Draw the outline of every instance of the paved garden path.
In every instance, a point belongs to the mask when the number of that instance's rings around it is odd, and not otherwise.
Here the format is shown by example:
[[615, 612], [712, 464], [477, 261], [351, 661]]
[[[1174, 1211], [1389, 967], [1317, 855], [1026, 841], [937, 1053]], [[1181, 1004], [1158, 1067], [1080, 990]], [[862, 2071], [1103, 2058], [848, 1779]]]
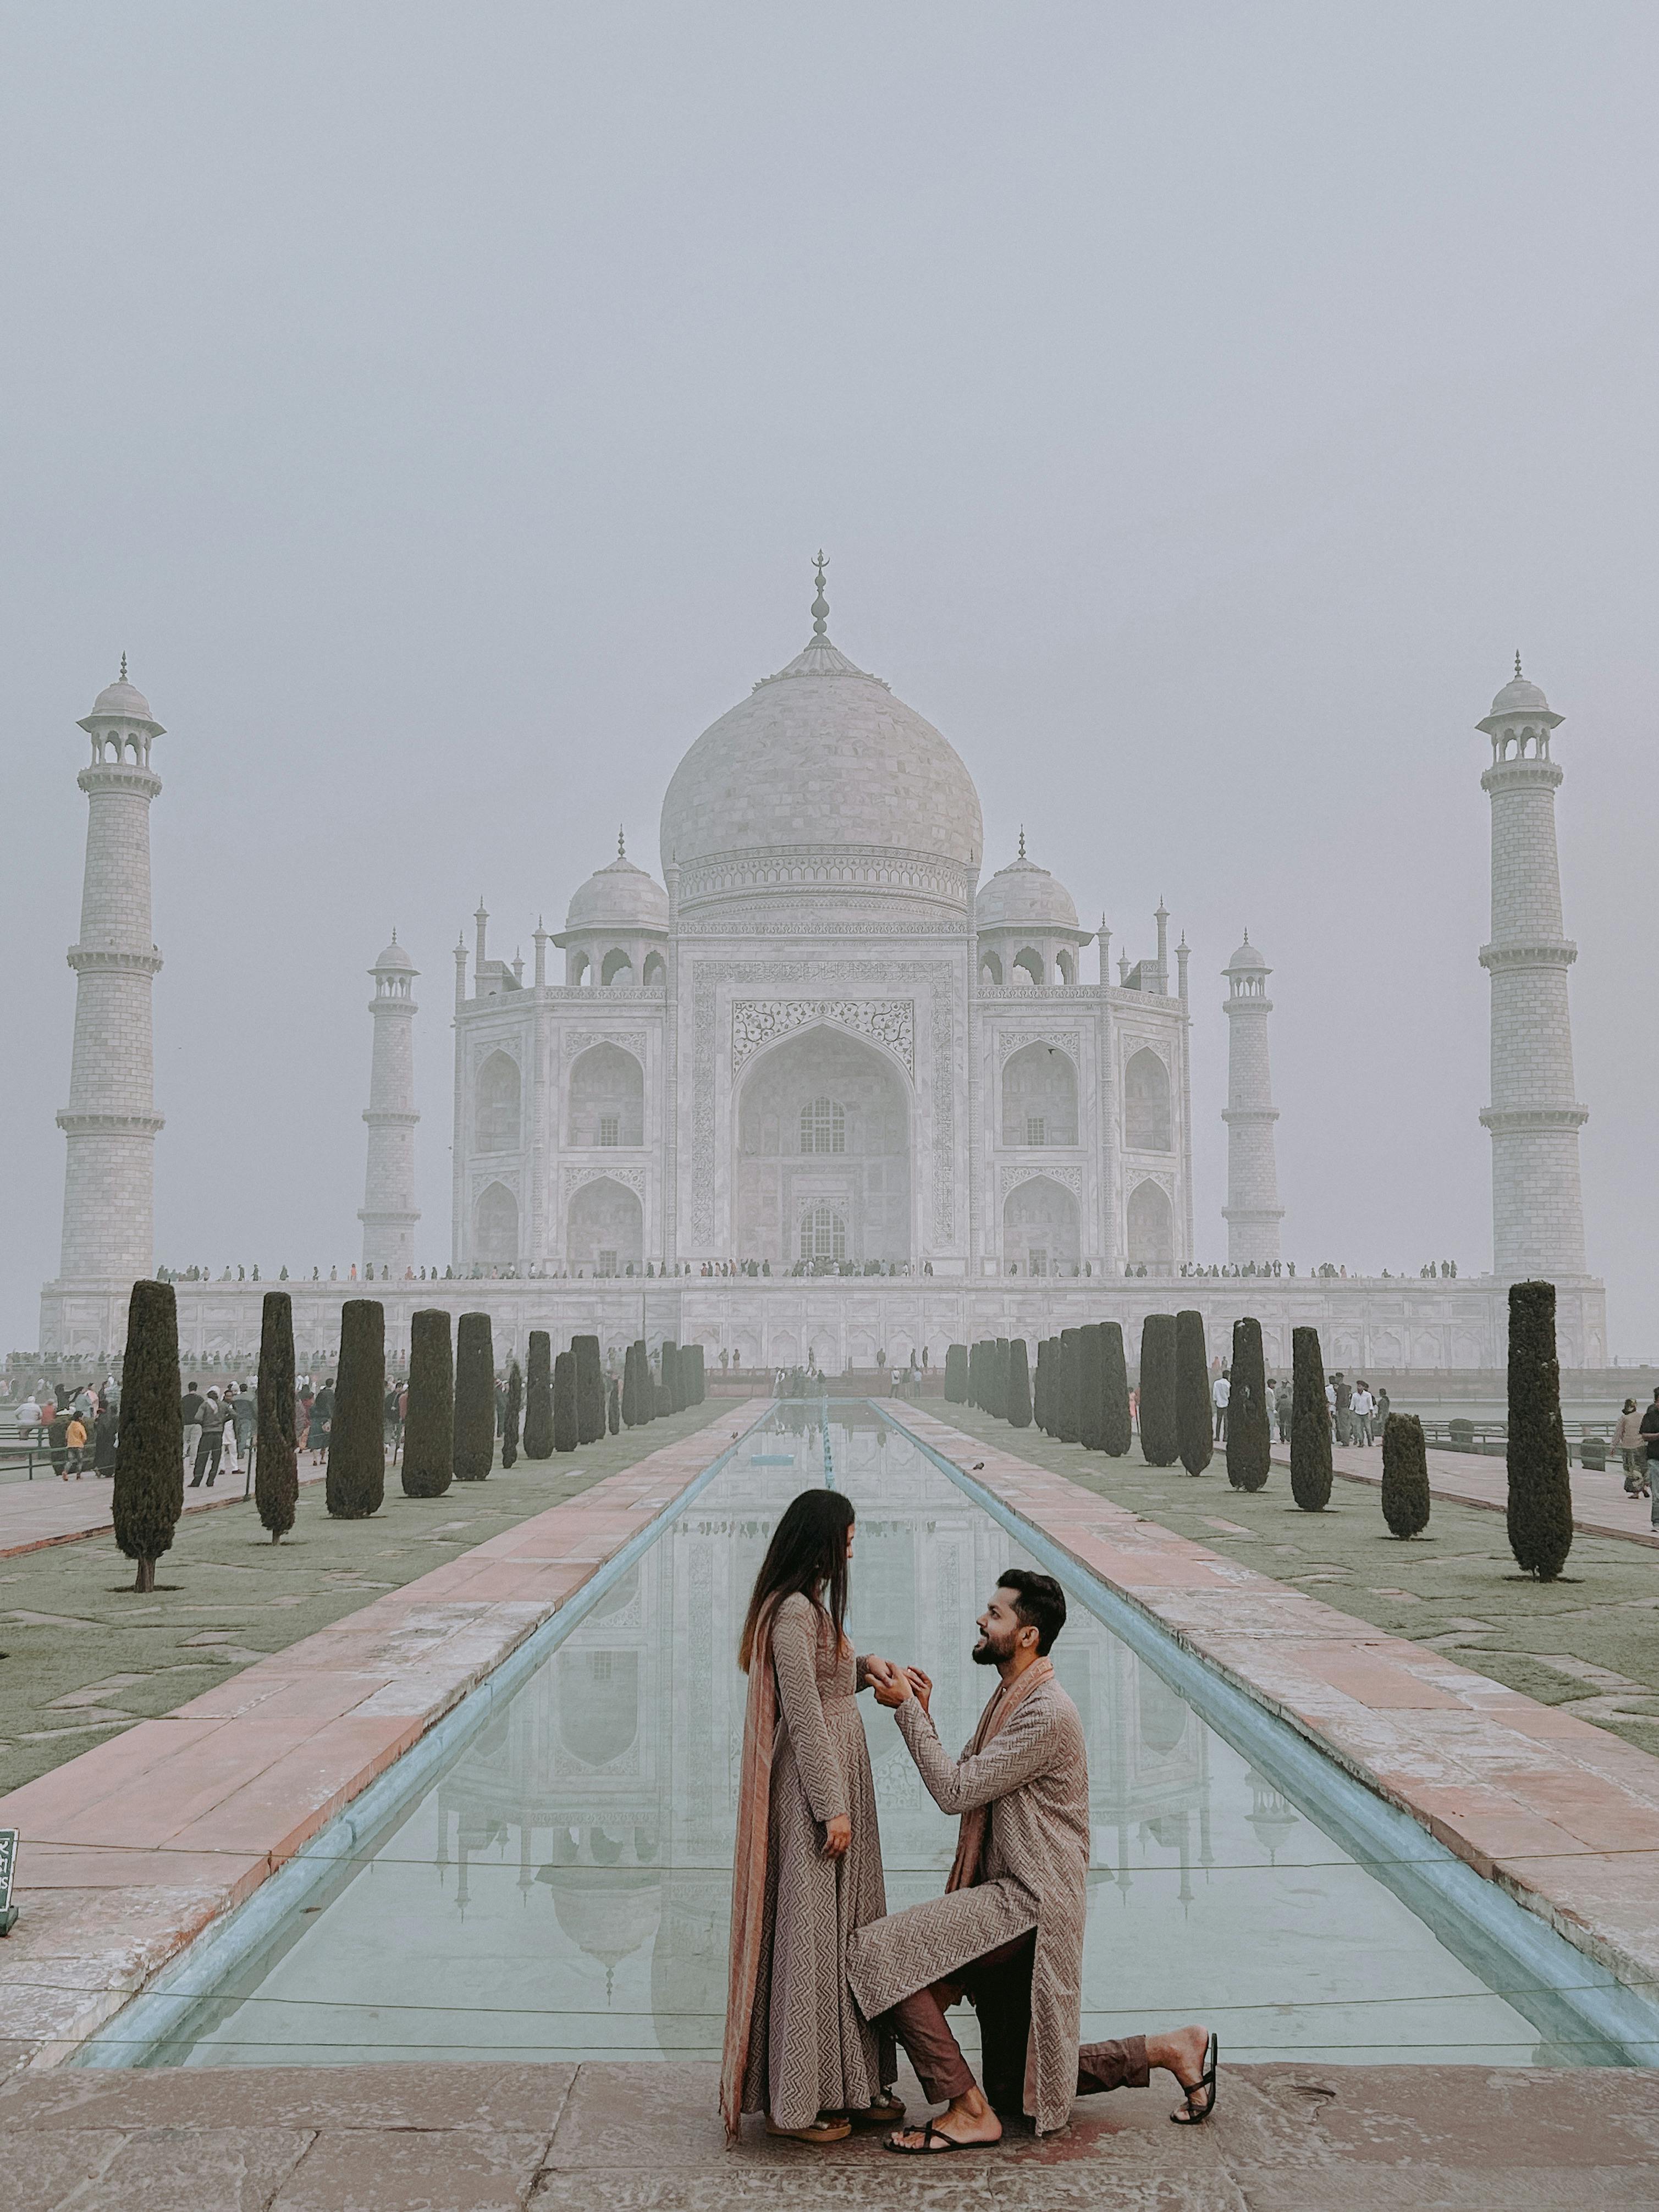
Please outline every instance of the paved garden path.
[[[88, 1474], [78, 1480], [38, 1474], [33, 1480], [0, 1484], [0, 1559], [112, 1531], [111, 1480]], [[184, 1501], [186, 1514], [237, 1505], [244, 1503], [244, 1476], [222, 1476], [213, 1489], [185, 1487]], [[326, 1470], [312, 1465], [308, 1455], [303, 1455], [299, 1472], [301, 1484], [320, 1480]]]
[[[1574, 1528], [1578, 1533], [1614, 1537], [1659, 1549], [1659, 1531], [1652, 1525], [1650, 1501], [1633, 1498], [1625, 1492], [1622, 1472], [1597, 1472], [1574, 1466], [1571, 1472]], [[1507, 1507], [1507, 1471], [1503, 1457], [1431, 1449], [1425, 1453], [1432, 1498], [1503, 1513]], [[1333, 1470], [1346, 1480], [1381, 1486], [1382, 1455], [1379, 1444], [1370, 1448], [1337, 1447], [1333, 1449]], [[1273, 1446], [1273, 1463], [1289, 1469], [1288, 1446]]]
[[[697, 2063], [376, 2065], [30, 2075], [0, 2087], [0, 2204], [14, 2212], [1642, 2212], [1659, 2205], [1659, 2075], [1646, 2071], [1336, 2067], [1281, 2064], [1225, 2067], [1216, 2120], [1200, 2130], [1170, 2127], [1169, 2081], [1080, 2105], [1068, 2130], [1041, 2142], [1012, 2130], [996, 2151], [901, 2163], [866, 2134], [823, 2152], [769, 2139], [752, 2120], [736, 2149], [726, 2149], [716, 2113], [717, 2069]], [[898, 2087], [915, 2110], [921, 2094], [906, 2071]]]

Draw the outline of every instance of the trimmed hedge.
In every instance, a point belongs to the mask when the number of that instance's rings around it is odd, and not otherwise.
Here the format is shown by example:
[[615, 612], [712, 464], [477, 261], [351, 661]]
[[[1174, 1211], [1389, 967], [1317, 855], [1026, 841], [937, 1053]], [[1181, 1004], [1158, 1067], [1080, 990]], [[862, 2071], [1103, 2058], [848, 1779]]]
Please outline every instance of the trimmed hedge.
[[1332, 1487], [1332, 1445], [1329, 1411], [1326, 1397], [1322, 1353], [1317, 1328], [1302, 1325], [1292, 1329], [1293, 1404], [1291, 1451], [1291, 1490], [1295, 1504], [1304, 1510], [1322, 1511], [1328, 1504]]
[[953, 1343], [948, 1346], [945, 1363], [943, 1395], [945, 1401], [951, 1403], [966, 1403], [967, 1386], [968, 1348], [965, 1345]]
[[518, 1362], [515, 1358], [510, 1364], [503, 1420], [501, 1463], [504, 1469], [510, 1469], [515, 1463], [519, 1452], [520, 1427], [523, 1394], [523, 1375]]
[[1086, 1449], [1096, 1452], [1103, 1449], [1104, 1390], [1100, 1329], [1098, 1324], [1085, 1324], [1079, 1328], [1079, 1443]]
[[172, 1285], [141, 1279], [132, 1284], [122, 1373], [119, 1425], [112, 1502], [114, 1534], [119, 1551], [136, 1563], [135, 1593], [154, 1591], [155, 1562], [170, 1547], [183, 1505], [183, 1431], [175, 1292]]
[[495, 1443], [493, 1342], [490, 1316], [485, 1312], [461, 1314], [457, 1328], [454, 1417], [453, 1471], [456, 1480], [479, 1481], [486, 1480], [494, 1463]]
[[1130, 1451], [1133, 1437], [1125, 1351], [1121, 1324], [1114, 1321], [1100, 1324], [1100, 1359], [1103, 1383], [1102, 1450], [1109, 1456], [1124, 1456]]
[[1032, 1416], [1028, 1349], [1024, 1339], [1010, 1340], [1009, 1346], [1006, 1419], [1014, 1428], [1022, 1429], [1031, 1425]]
[[540, 1462], [552, 1455], [551, 1357], [550, 1333], [545, 1330], [532, 1330], [529, 1339], [523, 1445], [526, 1457]]
[[1229, 1405], [1225, 1454], [1229, 1484], [1242, 1492], [1255, 1492], [1265, 1486], [1271, 1468], [1272, 1412], [1267, 1401], [1261, 1333], [1258, 1320], [1244, 1316], [1234, 1322], [1231, 1366], [1231, 1389]]
[[[447, 1493], [454, 1471], [454, 1375], [450, 1316], [447, 1310], [419, 1310], [411, 1316], [410, 1377], [401, 1474], [403, 1492], [410, 1498], [434, 1498]], [[532, 1375], [535, 1339], [532, 1339]]]
[[1078, 1328], [1062, 1329], [1060, 1335], [1055, 1409], [1056, 1425], [1053, 1433], [1059, 1442], [1075, 1443], [1079, 1439], [1080, 1340]]
[[1415, 1415], [1390, 1413], [1385, 1422], [1382, 1442], [1382, 1475], [1381, 1502], [1384, 1520], [1393, 1536], [1404, 1540], [1418, 1535], [1429, 1522], [1431, 1507], [1425, 1438], [1420, 1420]]
[[257, 1397], [257, 1437], [253, 1491], [258, 1517], [275, 1543], [293, 1527], [296, 1514], [298, 1486], [295, 1417], [295, 1373], [290, 1293], [273, 1290], [264, 1294]]
[[690, 1364], [690, 1376], [687, 1403], [692, 1407], [706, 1402], [707, 1391], [704, 1347], [700, 1344], [695, 1344], [686, 1348]]
[[644, 1425], [657, 1418], [656, 1388], [646, 1339], [635, 1340], [635, 1378], [636, 1425]]
[[1182, 1310], [1175, 1316], [1176, 1404], [1179, 1456], [1188, 1474], [1195, 1478], [1205, 1472], [1213, 1455], [1212, 1410], [1206, 1340], [1203, 1315], [1196, 1310]]
[[607, 1427], [609, 1435], [617, 1435], [620, 1429], [620, 1396], [621, 1386], [619, 1378], [613, 1378], [609, 1383], [606, 1395]]
[[1038, 1429], [1047, 1433], [1049, 1427], [1048, 1407], [1048, 1404], [1050, 1378], [1051, 1351], [1050, 1340], [1039, 1340], [1036, 1361], [1031, 1382], [1033, 1419]]
[[578, 1447], [580, 1437], [579, 1413], [579, 1382], [575, 1354], [568, 1351], [559, 1353], [555, 1359], [552, 1389], [554, 1445], [556, 1453], [574, 1452]]
[[383, 1506], [385, 1482], [385, 1401], [384, 1311], [378, 1300], [345, 1300], [341, 1311], [340, 1352], [325, 1478], [325, 1505], [331, 1517], [355, 1520], [371, 1516]]
[[1561, 1419], [1555, 1322], [1556, 1291], [1553, 1283], [1534, 1281], [1511, 1285], [1509, 1294], [1508, 1429], [1508, 1530], [1511, 1550], [1522, 1571], [1547, 1582], [1558, 1577], [1571, 1550], [1573, 1537], [1569, 1458]]
[[1143, 1323], [1139, 1368], [1139, 1425], [1142, 1455], [1148, 1466], [1166, 1467], [1176, 1463], [1180, 1452], [1176, 1396], [1176, 1330], [1175, 1316], [1169, 1315], [1147, 1315]]
[[605, 1386], [599, 1336], [595, 1334], [574, 1336], [569, 1346], [576, 1364], [578, 1441], [583, 1447], [600, 1440], [605, 1433]]

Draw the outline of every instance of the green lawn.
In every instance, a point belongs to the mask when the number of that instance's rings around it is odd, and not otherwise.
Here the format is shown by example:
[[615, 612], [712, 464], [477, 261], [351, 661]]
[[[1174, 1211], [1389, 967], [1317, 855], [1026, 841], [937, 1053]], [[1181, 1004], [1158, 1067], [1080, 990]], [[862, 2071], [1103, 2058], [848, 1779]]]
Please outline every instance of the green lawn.
[[1202, 1476], [1146, 1466], [1137, 1445], [1122, 1461], [1054, 1443], [1034, 1426], [1019, 1431], [967, 1407], [930, 1401], [927, 1409], [964, 1431], [1077, 1481], [1084, 1487], [1389, 1632], [1449, 1653], [1460, 1663], [1549, 1705], [1565, 1705], [1649, 1752], [1659, 1753], [1659, 1551], [1613, 1539], [1577, 1535], [1563, 1578], [1547, 1585], [1521, 1577], [1509, 1550], [1502, 1514], [1436, 1501], [1425, 1534], [1402, 1543], [1388, 1534], [1376, 1488], [1336, 1480], [1327, 1511], [1305, 1515], [1291, 1503], [1288, 1470], [1275, 1465], [1264, 1489], [1251, 1495], [1231, 1489], [1219, 1453]]
[[15, 1788], [140, 1719], [166, 1713], [247, 1665], [341, 1619], [381, 1593], [410, 1583], [447, 1559], [580, 1492], [677, 1438], [719, 1424], [711, 1456], [751, 1410], [744, 1401], [708, 1399], [703, 1405], [565, 1456], [499, 1468], [483, 1484], [455, 1484], [438, 1499], [407, 1499], [392, 1468], [383, 1510], [366, 1521], [331, 1521], [320, 1480], [301, 1487], [295, 1528], [278, 1546], [270, 1544], [251, 1503], [184, 1516], [150, 1597], [132, 1595], [133, 1569], [108, 1535], [63, 1544], [0, 1562], [0, 1794]]

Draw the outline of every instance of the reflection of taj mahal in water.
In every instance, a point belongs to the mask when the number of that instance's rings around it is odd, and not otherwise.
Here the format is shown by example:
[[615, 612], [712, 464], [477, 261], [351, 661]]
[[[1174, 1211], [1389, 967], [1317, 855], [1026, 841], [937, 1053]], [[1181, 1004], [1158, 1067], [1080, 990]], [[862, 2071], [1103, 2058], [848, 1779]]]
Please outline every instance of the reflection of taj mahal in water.
[[[1492, 815], [1492, 1104], [1496, 1272], [1460, 1280], [1291, 1279], [1282, 1267], [1266, 958], [1246, 936], [1223, 970], [1229, 1036], [1227, 1261], [1252, 1277], [1171, 1280], [1208, 1254], [1194, 1225], [1188, 953], [1159, 905], [1153, 952], [1112, 963], [1109, 930], [1081, 927], [1073, 896], [1024, 849], [988, 874], [980, 801], [969, 769], [945, 736], [830, 641], [821, 568], [811, 639], [695, 741], [671, 778], [660, 812], [661, 883], [621, 851], [570, 898], [562, 930], [533, 932], [533, 969], [490, 952], [484, 908], [454, 952], [452, 1217], [441, 1267], [415, 1204], [416, 965], [395, 934], [375, 963], [362, 1266], [385, 1302], [388, 1351], [403, 1352], [416, 1305], [489, 1306], [500, 1352], [522, 1353], [529, 1328], [599, 1330], [607, 1350], [639, 1334], [702, 1343], [708, 1364], [870, 1366], [988, 1335], [1038, 1339], [1074, 1322], [1197, 1304], [1220, 1339], [1239, 1312], [1261, 1319], [1269, 1361], [1284, 1363], [1294, 1322], [1319, 1325], [1333, 1365], [1490, 1369], [1504, 1359], [1507, 1281], [1540, 1273], [1557, 1281], [1563, 1363], [1598, 1367], [1605, 1358], [1604, 1293], [1585, 1270], [1566, 969], [1554, 829], [1556, 714], [1517, 670], [1486, 718]], [[150, 751], [165, 732], [124, 672], [82, 721], [93, 753], [79, 778], [90, 803], [70, 1104], [62, 1270], [42, 1294], [41, 1350], [65, 1358], [119, 1347], [131, 1279], [153, 1268], [150, 991], [162, 961], [150, 939], [148, 809], [161, 788]], [[234, 1359], [258, 1342], [258, 1284], [180, 1283], [180, 1346], [187, 1360]], [[302, 1358], [331, 1358], [346, 1281], [292, 1284]]]
[[[720, 1478], [718, 1505], [696, 1506], [605, 1595], [590, 1618], [438, 1786], [439, 1855], [453, 1911], [471, 1910], [479, 1862], [517, 1861], [517, 1884], [535, 1914], [550, 1905], [564, 1942], [589, 1962], [594, 2010], [615, 2005], [620, 1984], [648, 1973], [653, 2039], [664, 2051], [705, 2051], [718, 2040], [725, 2000], [727, 1923], [745, 1685], [732, 1660], [732, 1638], [783, 1501], [775, 1474], [736, 1464]], [[967, 1662], [974, 1615], [1018, 1549], [909, 1445], [867, 1419], [856, 1422], [836, 1476], [859, 1509], [851, 1629], [859, 1645], [913, 1656], [935, 1674], [934, 1714], [942, 1738], [954, 1748], [969, 1735], [990, 1678]], [[1055, 1650], [1056, 1664], [1089, 1733], [1097, 1886], [1132, 1887], [1131, 1863], [1153, 1860], [1177, 1878], [1185, 1900], [1211, 1856], [1207, 1730], [1158, 1677], [1079, 1611]], [[928, 1800], [894, 1726], [866, 1698], [892, 1905], [937, 1893], [949, 1864], [956, 1831]], [[1264, 1783], [1258, 1790], [1260, 1817], [1297, 1822]]]

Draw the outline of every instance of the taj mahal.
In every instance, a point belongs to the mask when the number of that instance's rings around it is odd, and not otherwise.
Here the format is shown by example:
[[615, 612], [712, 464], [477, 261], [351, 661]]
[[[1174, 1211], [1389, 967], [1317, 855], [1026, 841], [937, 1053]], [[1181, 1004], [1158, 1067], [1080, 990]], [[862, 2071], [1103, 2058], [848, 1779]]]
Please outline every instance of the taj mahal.
[[[1604, 1291], [1586, 1271], [1567, 975], [1554, 821], [1557, 715], [1517, 664], [1483, 720], [1492, 816], [1492, 1090], [1480, 1116], [1492, 1133], [1494, 1267], [1491, 1275], [1413, 1279], [1295, 1275], [1282, 1264], [1266, 956], [1247, 935], [1196, 1002], [1188, 948], [1161, 903], [1135, 957], [1080, 921], [1073, 896], [1012, 835], [986, 836], [974, 778], [945, 736], [832, 643], [822, 559], [805, 647], [696, 738], [666, 787], [656, 876], [623, 848], [574, 891], [560, 930], [535, 929], [532, 969], [492, 952], [483, 902], [453, 952], [453, 1212], [442, 1274], [416, 1207], [417, 967], [395, 934], [374, 963], [361, 1280], [290, 1283], [301, 1351], [331, 1357], [343, 1300], [374, 1284], [396, 1353], [421, 1305], [490, 1310], [499, 1357], [520, 1352], [531, 1328], [692, 1342], [743, 1367], [939, 1364], [949, 1342], [1019, 1334], [1033, 1342], [1076, 1322], [1200, 1306], [1218, 1344], [1239, 1314], [1259, 1317], [1270, 1363], [1287, 1360], [1291, 1325], [1315, 1323], [1333, 1364], [1488, 1369], [1504, 1362], [1508, 1283], [1540, 1273], [1557, 1282], [1563, 1364], [1599, 1368], [1607, 1358]], [[60, 1359], [119, 1350], [131, 1281], [154, 1270], [151, 995], [163, 961], [152, 939], [148, 811], [162, 788], [151, 754], [166, 732], [125, 664], [83, 720], [89, 817], [69, 1103], [62, 1265], [42, 1294], [40, 1351]], [[179, 1282], [180, 1343], [187, 1358], [233, 1359], [257, 1344], [262, 1282]], [[1226, 1275], [1194, 1275], [1194, 1111], [1227, 1124]], [[1229, 1027], [1227, 1098], [1194, 1105], [1190, 1025], [1221, 1014]]]

